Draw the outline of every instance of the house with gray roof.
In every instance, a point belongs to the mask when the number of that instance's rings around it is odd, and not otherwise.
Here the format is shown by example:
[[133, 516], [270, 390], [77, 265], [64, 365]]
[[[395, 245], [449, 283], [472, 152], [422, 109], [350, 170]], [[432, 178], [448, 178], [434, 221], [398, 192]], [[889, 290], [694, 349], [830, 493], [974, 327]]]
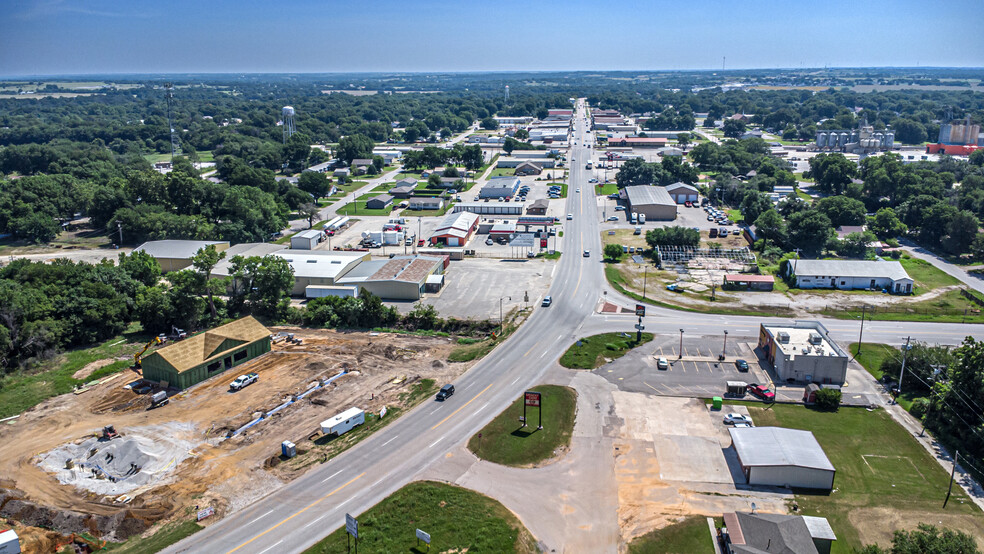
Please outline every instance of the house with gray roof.
[[726, 554], [829, 554], [832, 542], [837, 538], [825, 517], [746, 512], [723, 513], [725, 527], [722, 536]]
[[898, 261], [838, 260], [824, 260], [800, 259], [789, 261], [787, 268], [787, 277], [793, 279], [798, 288], [833, 288], [845, 290], [856, 290], [860, 289], [883, 290], [897, 294], [912, 294], [914, 282]]

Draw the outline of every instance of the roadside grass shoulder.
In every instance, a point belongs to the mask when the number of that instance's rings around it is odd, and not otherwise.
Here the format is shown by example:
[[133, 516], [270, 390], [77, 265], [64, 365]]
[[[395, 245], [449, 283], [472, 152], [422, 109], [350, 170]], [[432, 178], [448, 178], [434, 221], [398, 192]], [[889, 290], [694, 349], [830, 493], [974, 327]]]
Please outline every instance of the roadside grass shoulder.
[[918, 293], [926, 292], [933, 289], [941, 287], [962, 284], [959, 280], [937, 268], [927, 261], [918, 258], [906, 257], [902, 257], [899, 261], [908, 274], [915, 282], [916, 289], [922, 288], [927, 290], [915, 291]]
[[133, 537], [122, 543], [111, 543], [106, 545], [106, 551], [113, 552], [117, 554], [151, 554], [162, 550], [196, 533], [205, 528], [194, 521], [184, 521], [179, 523], [166, 524], [154, 534], [144, 538], [139, 536]]
[[[150, 338], [142, 333], [142, 327], [138, 324], [131, 324], [126, 333], [112, 338], [97, 346], [69, 351], [45, 363], [35, 371], [23, 371], [6, 375], [0, 378], [0, 418], [19, 414], [52, 397], [71, 392], [76, 386], [95, 381], [129, 368], [132, 363], [132, 358]], [[77, 379], [72, 376], [88, 364], [110, 358], [122, 358], [94, 371], [84, 379]]]
[[617, 332], [611, 332], [582, 338], [569, 347], [559, 360], [560, 365], [574, 369], [593, 369], [601, 366], [608, 360], [618, 359], [633, 349], [651, 341], [655, 335], [651, 333], [642, 333], [641, 342], [636, 342], [634, 334]]
[[[469, 440], [468, 449], [480, 458], [495, 463], [516, 467], [527, 467], [554, 458], [560, 449], [564, 449], [570, 444], [576, 412], [576, 392], [568, 387], [552, 385], [539, 385], [530, 389], [541, 393], [541, 412], [536, 408], [527, 407], [527, 427], [522, 427], [524, 396], [518, 398]], [[544, 429], [537, 429], [542, 414]]]
[[[359, 552], [387, 554], [398, 552], [425, 552], [418, 544], [413, 531], [420, 529], [430, 534], [435, 552], [513, 552], [528, 554], [538, 552], [534, 538], [513, 513], [497, 501], [474, 491], [453, 485], [428, 481], [411, 482], [359, 515]], [[304, 552], [307, 554], [330, 554], [347, 552], [346, 528], [341, 527]]]
[[887, 344], [871, 343], [862, 343], [859, 354], [859, 343], [854, 342], [849, 345], [849, 352], [862, 367], [878, 381], [882, 380], [883, 374], [880, 368], [884, 360], [894, 355], [900, 355], [899, 349]]
[[482, 358], [490, 352], [503, 341], [507, 339], [518, 327], [516, 323], [511, 321], [507, 321], [501, 334], [468, 344], [459, 344], [452, 349], [447, 358], [449, 362], [469, 362]]
[[682, 521], [650, 532], [635, 539], [627, 545], [629, 554], [695, 554], [706, 553], [710, 554], [714, 552], [713, 541], [716, 539], [711, 536], [705, 516], [690, 516]]
[[604, 195], [606, 196], [618, 192], [617, 184], [613, 182], [614, 183], [609, 183], [603, 184], [599, 186], [595, 186], [596, 195]]
[[[913, 528], [917, 522], [935, 521], [945, 517], [947, 525], [976, 535], [984, 522], [981, 512], [960, 487], [954, 488], [945, 516], [939, 511], [950, 477], [920, 444], [883, 409], [868, 411], [864, 408], [842, 407], [834, 412], [821, 412], [798, 405], [776, 404], [768, 408], [750, 405], [749, 410], [756, 426], [777, 426], [811, 431], [837, 471], [833, 490], [829, 492], [794, 490], [801, 514], [826, 517], [839, 538], [831, 548], [834, 554], [851, 552], [870, 540], [871, 534], [881, 534], [889, 540], [891, 531], [899, 527]], [[865, 530], [867, 541], [862, 541], [859, 527]], [[894, 514], [890, 521], [884, 518], [884, 513]]]

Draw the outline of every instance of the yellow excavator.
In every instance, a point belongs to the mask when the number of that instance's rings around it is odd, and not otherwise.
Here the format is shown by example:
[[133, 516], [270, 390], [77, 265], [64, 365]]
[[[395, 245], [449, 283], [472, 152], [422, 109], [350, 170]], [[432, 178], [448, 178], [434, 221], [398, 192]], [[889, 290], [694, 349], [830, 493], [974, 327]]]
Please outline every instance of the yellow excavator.
[[147, 343], [142, 350], [134, 355], [134, 367], [141, 368], [141, 358], [146, 352], [149, 349], [153, 346], [164, 343], [164, 339], [159, 336], [155, 336], [152, 340]]

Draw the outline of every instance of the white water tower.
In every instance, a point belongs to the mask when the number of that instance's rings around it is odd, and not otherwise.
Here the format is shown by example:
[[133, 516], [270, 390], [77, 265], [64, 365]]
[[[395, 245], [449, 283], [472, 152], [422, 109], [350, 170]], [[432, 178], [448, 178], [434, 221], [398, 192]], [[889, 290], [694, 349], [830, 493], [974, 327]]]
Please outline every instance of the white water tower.
[[294, 108], [291, 106], [286, 106], [282, 108], [283, 130], [283, 141], [285, 145], [288, 140], [295, 132], [294, 116], [295, 112]]

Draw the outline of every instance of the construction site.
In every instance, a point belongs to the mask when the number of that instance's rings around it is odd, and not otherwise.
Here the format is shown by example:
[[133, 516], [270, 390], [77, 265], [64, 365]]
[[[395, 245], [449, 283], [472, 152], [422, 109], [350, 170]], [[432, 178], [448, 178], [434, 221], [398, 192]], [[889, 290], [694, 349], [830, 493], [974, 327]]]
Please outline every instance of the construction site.
[[[157, 403], [138, 369], [127, 370], [75, 394], [56, 396], [0, 426], [0, 516], [16, 527], [27, 552], [48, 552], [75, 533], [118, 542], [147, 531], [158, 523], [187, 518], [199, 510], [212, 509], [216, 519], [271, 492], [314, 465], [328, 460], [379, 426], [384, 425], [464, 372], [470, 363], [447, 363], [454, 339], [393, 334], [285, 328], [272, 328], [271, 350], [182, 390], [169, 389], [167, 403]], [[323, 435], [319, 423], [354, 407], [365, 412], [365, 423], [356, 430], [337, 437]], [[229, 386], [242, 374], [255, 374], [255, 381], [238, 388]], [[292, 457], [281, 455], [284, 441], [297, 445]]]
[[656, 251], [658, 264], [663, 270], [675, 272], [678, 276], [678, 280], [694, 282], [704, 287], [719, 286], [723, 284], [725, 275], [750, 272], [756, 269], [756, 257], [747, 247], [731, 248], [700, 248], [677, 246], [657, 246]]

